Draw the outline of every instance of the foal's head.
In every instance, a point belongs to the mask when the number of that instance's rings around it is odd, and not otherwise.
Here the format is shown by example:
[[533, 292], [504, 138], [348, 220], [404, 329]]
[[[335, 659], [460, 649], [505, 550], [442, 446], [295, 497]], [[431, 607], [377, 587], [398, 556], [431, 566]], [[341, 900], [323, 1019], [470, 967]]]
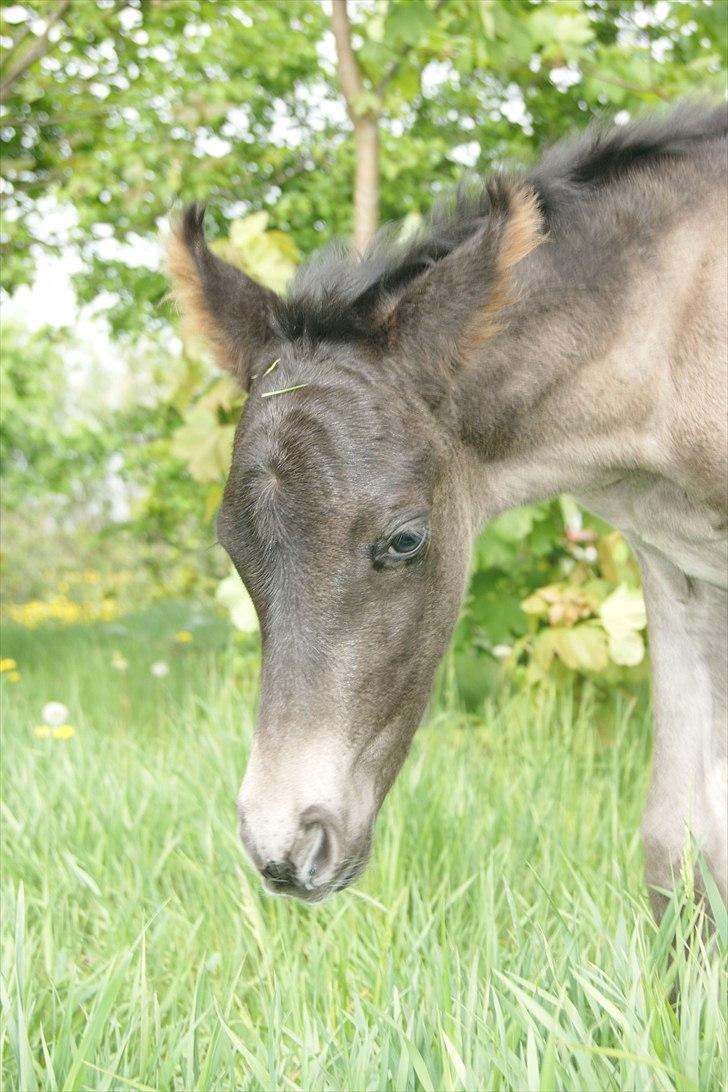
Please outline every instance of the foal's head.
[[250, 593], [260, 618], [263, 645], [262, 692], [253, 748], [238, 799], [241, 837], [248, 853], [273, 890], [315, 901], [351, 882], [366, 864], [376, 814], [402, 763], [427, 701], [434, 671], [450, 637], [464, 591], [474, 528], [471, 491], [474, 463], [462, 439], [458, 397], [460, 364], [495, 331], [508, 286], [510, 267], [537, 243], [538, 225], [532, 196], [500, 181], [475, 199], [461, 200], [451, 217], [434, 222], [429, 234], [402, 246], [382, 241], [360, 262], [333, 250], [300, 272], [285, 302], [212, 254], [203, 237], [201, 210], [189, 209], [172, 241], [169, 264], [185, 316], [209, 339], [221, 364], [233, 371], [249, 395], [236, 434], [231, 469], [218, 519], [218, 535]]

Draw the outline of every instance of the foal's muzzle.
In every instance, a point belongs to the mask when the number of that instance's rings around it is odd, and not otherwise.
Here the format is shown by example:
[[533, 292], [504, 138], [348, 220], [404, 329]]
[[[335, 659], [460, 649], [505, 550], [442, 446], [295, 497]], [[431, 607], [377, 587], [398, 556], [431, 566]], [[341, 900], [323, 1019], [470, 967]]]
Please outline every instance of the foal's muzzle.
[[269, 890], [274, 893], [292, 896], [311, 902], [319, 901], [331, 893], [344, 887], [363, 869], [367, 854], [345, 855], [342, 838], [334, 817], [324, 809], [310, 807], [301, 815], [298, 828], [287, 849], [272, 857], [257, 845], [249, 827], [244, 808], [238, 804], [240, 837], [249, 857], [263, 877]]

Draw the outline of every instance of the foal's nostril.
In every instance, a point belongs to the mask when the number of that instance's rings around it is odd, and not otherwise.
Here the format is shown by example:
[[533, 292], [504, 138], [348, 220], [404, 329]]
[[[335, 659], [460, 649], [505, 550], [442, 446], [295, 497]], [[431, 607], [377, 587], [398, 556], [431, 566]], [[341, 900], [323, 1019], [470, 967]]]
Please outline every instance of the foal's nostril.
[[316, 875], [322, 871], [328, 861], [330, 853], [330, 839], [324, 826], [317, 822], [310, 825], [305, 832], [297, 854], [300, 878], [303, 884], [315, 880]]
[[300, 816], [296, 832], [291, 840], [284, 838], [279, 840], [278, 852], [271, 846], [266, 854], [266, 845], [261, 845], [243, 809], [239, 804], [240, 834], [244, 845], [252, 861], [267, 881], [270, 889], [287, 894], [298, 894], [304, 897], [326, 888], [336, 873], [340, 851], [340, 839], [335, 820], [328, 812], [318, 808], [308, 808]]
[[302, 818], [300, 832], [293, 849], [292, 858], [296, 866], [299, 882], [308, 887], [321, 883], [332, 870], [336, 860], [338, 845], [335, 827], [330, 818], [318, 810], [310, 809]]
[[268, 861], [266, 865], [261, 869], [262, 875], [267, 879], [274, 883], [296, 883], [296, 873], [292, 862], [286, 860], [281, 861]]

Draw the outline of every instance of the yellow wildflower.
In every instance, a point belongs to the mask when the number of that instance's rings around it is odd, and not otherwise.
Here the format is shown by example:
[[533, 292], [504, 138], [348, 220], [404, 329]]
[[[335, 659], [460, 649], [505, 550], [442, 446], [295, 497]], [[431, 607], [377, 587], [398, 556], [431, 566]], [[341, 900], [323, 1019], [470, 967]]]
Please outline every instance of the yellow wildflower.
[[16, 670], [8, 671], [7, 677], [10, 682], [15, 683], [19, 682], [21, 678], [20, 672]]
[[76, 731], [74, 727], [68, 724], [65, 724], [53, 729], [52, 734], [53, 738], [59, 740], [67, 740], [73, 737]]
[[176, 634], [175, 639], [178, 643], [191, 643], [193, 640], [193, 636], [191, 632], [185, 630], [181, 630]]
[[18, 666], [15, 660], [11, 658], [4, 658], [0, 660], [0, 674], [8, 671], [12, 671]]
[[50, 735], [51, 731], [50, 727], [46, 725], [41, 725], [33, 728], [34, 735], [39, 738], [46, 738]]
[[6, 614], [12, 621], [29, 628], [34, 628], [39, 624], [47, 621], [58, 622], [62, 624], [74, 624], [78, 622], [99, 620], [110, 621], [119, 613], [116, 603], [108, 596], [99, 602], [76, 603], [64, 594], [58, 594], [45, 601], [36, 599], [19, 604], [10, 604], [5, 608]]

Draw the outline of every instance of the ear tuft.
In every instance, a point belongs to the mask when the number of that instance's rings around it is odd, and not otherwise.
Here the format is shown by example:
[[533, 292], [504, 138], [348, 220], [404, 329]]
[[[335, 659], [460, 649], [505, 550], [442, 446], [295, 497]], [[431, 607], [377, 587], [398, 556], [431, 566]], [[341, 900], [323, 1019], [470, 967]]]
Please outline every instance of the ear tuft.
[[176, 304], [182, 317], [182, 330], [185, 337], [203, 339], [209, 343], [221, 365], [226, 367], [230, 354], [228, 345], [219, 341], [219, 331], [208, 306], [198, 264], [204, 264], [204, 253], [207, 249], [204, 233], [205, 204], [192, 204], [185, 209], [182, 215], [173, 225], [167, 241], [166, 266], [172, 286], [170, 296]]
[[409, 282], [396, 299], [389, 301], [379, 317], [390, 344], [405, 343], [409, 354], [450, 370], [504, 328], [504, 311], [513, 301], [515, 284], [512, 269], [544, 239], [535, 193], [521, 183], [497, 174], [488, 182], [477, 217], [469, 234], [443, 256], [432, 261], [421, 275]]
[[539, 209], [537, 196], [534, 191], [523, 187], [511, 193], [510, 214], [506, 224], [501, 257], [501, 263], [505, 269], [510, 268], [536, 248], [544, 239], [542, 216]]
[[245, 388], [249, 384], [251, 361], [272, 337], [268, 317], [270, 307], [277, 298], [275, 294], [255, 282], [242, 271], [217, 257], [208, 247], [204, 233], [205, 205], [192, 203], [173, 224], [167, 243], [167, 269], [172, 285], [171, 295], [181, 311], [183, 333], [187, 336], [205, 339], [219, 364], [236, 375]]
[[483, 306], [475, 312], [464, 338], [465, 346], [475, 348], [503, 330], [505, 325], [501, 314], [514, 299], [513, 267], [543, 242], [542, 218], [538, 206], [536, 193], [524, 187], [514, 187], [504, 179], [496, 177], [489, 186], [491, 199], [491, 219], [496, 218], [501, 222], [495, 225], [498, 238], [493, 274]]

